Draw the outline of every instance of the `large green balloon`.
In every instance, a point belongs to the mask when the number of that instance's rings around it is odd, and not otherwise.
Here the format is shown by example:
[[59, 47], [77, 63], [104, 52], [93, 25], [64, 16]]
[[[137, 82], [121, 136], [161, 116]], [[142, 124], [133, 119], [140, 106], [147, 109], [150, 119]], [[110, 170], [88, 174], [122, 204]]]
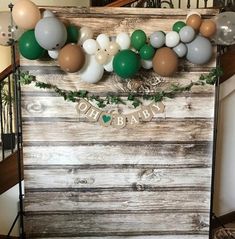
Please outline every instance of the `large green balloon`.
[[140, 69], [141, 63], [139, 56], [137, 54], [130, 50], [123, 50], [118, 53], [115, 56], [113, 60], [113, 68], [115, 73], [119, 76], [125, 79], [125, 78], [129, 78], [135, 75], [138, 71]]
[[67, 27], [67, 43], [77, 43], [78, 41], [79, 31], [77, 26], [71, 25]]
[[31, 60], [35, 60], [38, 59], [44, 55], [45, 51], [38, 43], [36, 40], [34, 32], [34, 30], [31, 30], [27, 31], [20, 37], [19, 42], [19, 50], [22, 56], [26, 58]]
[[140, 30], [136, 30], [132, 33], [131, 38], [131, 44], [136, 50], [140, 50], [146, 43], [147, 39], [147, 37], [144, 31]]

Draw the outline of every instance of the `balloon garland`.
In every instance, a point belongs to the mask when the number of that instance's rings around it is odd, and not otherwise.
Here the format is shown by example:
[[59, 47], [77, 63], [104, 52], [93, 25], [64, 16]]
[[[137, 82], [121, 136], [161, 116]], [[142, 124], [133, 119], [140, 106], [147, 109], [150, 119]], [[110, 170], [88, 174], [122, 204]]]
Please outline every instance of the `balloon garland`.
[[[92, 31], [89, 27], [84, 26], [79, 29], [75, 26], [71, 25], [67, 26], [55, 17], [53, 13], [47, 10], [41, 13], [39, 9], [34, 3], [29, 0], [21, 0], [15, 4], [12, 11], [12, 15], [15, 25], [20, 28], [26, 30], [20, 38], [18, 34], [15, 34], [15, 40], [19, 39], [20, 51], [21, 55], [26, 58], [31, 60], [40, 59], [46, 51], [51, 58], [57, 60], [60, 67], [63, 71], [71, 73], [78, 72], [82, 80], [89, 83], [96, 83], [102, 79], [104, 71], [114, 72], [123, 79], [130, 79], [138, 72], [141, 66], [146, 69], [153, 69], [159, 76], [173, 76], [178, 69], [179, 59], [185, 57], [189, 62], [200, 65], [209, 62], [212, 56], [212, 45], [209, 39], [218, 36], [223, 27], [218, 25], [219, 20], [202, 19], [199, 13], [194, 12], [189, 14], [185, 22], [181, 21], [175, 22], [171, 31], [166, 33], [162, 31], [155, 31], [148, 37], [142, 29], [135, 29], [130, 36], [127, 32], [122, 32], [113, 37], [103, 33], [99, 34], [95, 39]], [[227, 25], [231, 23], [230, 30], [234, 33], [234, 25], [228, 20]], [[234, 22], [234, 15], [227, 14], [227, 17]], [[235, 41], [234, 37], [231, 42]]]

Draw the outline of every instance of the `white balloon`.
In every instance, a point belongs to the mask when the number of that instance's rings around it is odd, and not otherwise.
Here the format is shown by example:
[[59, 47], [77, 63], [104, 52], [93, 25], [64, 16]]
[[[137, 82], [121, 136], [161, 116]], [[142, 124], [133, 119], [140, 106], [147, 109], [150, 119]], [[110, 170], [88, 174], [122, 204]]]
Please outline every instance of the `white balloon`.
[[113, 72], [113, 62], [114, 56], [112, 56], [109, 61], [105, 66], [104, 64], [104, 69], [108, 72]]
[[54, 15], [51, 11], [47, 10], [45, 10], [42, 15], [42, 18], [50, 17], [54, 17]]
[[59, 50], [50, 50], [49, 49], [48, 54], [52, 59], [58, 59], [59, 54]]
[[104, 69], [102, 65], [98, 64], [96, 60], [94, 55], [86, 55], [86, 59], [85, 64], [81, 70], [80, 72], [80, 76], [81, 80], [88, 83], [92, 83], [92, 84], [96, 83], [101, 80], [102, 77], [104, 72]]
[[153, 66], [152, 60], [145, 60], [141, 59], [141, 65], [144, 69], [148, 69], [147, 70], [152, 68]]
[[120, 45], [120, 49], [123, 50], [124, 50], [129, 48], [131, 43], [130, 36], [129, 37], [128, 33], [122, 32], [118, 34], [116, 38], [116, 42]]
[[95, 54], [98, 50], [99, 46], [96, 40], [92, 39], [87, 39], [83, 44], [83, 48], [86, 53], [90, 55], [91, 55]]
[[180, 37], [178, 33], [174, 31], [171, 31], [166, 34], [166, 38], [165, 43], [167, 47], [174, 47], [178, 45], [180, 41]]
[[96, 39], [96, 40], [101, 48], [101, 49], [105, 49], [109, 46], [110, 42], [110, 41], [109, 37], [105, 34], [99, 34]]

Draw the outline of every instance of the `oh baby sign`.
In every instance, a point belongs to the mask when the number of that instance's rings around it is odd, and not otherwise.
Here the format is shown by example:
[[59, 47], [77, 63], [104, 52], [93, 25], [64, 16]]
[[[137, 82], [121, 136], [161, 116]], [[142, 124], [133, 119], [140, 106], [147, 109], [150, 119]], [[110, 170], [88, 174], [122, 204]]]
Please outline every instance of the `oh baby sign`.
[[76, 107], [78, 113], [80, 113], [84, 114], [87, 119], [92, 122], [99, 122], [100, 125], [106, 127], [112, 126], [113, 127], [119, 129], [126, 127], [127, 125], [132, 126], [134, 126], [140, 123], [140, 121], [151, 121], [154, 115], [158, 114], [159, 113], [163, 113], [165, 108], [164, 104], [161, 102], [153, 102], [146, 106], [143, 106], [138, 110], [134, 112], [127, 114], [122, 113], [122, 114], [116, 112], [114, 113], [109, 113], [102, 111], [88, 102], [87, 100], [81, 99], [78, 103]]

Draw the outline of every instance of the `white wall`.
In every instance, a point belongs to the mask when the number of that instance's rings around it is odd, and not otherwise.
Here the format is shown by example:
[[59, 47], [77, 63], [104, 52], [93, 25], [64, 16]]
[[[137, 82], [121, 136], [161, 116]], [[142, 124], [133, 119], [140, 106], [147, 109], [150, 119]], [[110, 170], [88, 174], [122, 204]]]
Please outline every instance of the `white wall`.
[[218, 134], [216, 166], [216, 176], [215, 183], [216, 189], [215, 193], [214, 208], [216, 215], [222, 215], [228, 213], [235, 210], [235, 152], [235, 89], [235, 75], [227, 81], [222, 84], [220, 90], [220, 108], [219, 113]]

